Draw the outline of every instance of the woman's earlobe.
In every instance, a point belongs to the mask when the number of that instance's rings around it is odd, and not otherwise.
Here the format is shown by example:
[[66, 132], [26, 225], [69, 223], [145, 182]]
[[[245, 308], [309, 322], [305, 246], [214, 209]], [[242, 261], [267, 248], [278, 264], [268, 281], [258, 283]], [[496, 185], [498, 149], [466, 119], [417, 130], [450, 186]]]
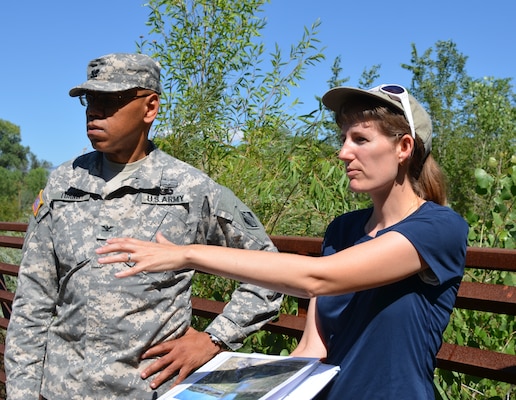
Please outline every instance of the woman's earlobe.
[[[412, 156], [415, 146], [415, 142], [410, 135], [407, 134], [402, 138], [401, 143], [401, 151], [404, 153], [409, 153], [407, 157], [408, 159]], [[400, 161], [402, 158], [404, 157], [400, 157]]]

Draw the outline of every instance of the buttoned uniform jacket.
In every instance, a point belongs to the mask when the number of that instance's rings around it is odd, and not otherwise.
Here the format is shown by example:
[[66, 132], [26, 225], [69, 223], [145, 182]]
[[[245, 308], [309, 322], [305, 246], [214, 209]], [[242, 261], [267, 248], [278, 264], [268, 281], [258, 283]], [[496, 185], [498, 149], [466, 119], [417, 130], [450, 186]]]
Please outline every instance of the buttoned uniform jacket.
[[[187, 269], [175, 272], [145, 273], [123, 279], [115, 278], [115, 273], [131, 267], [128, 263], [100, 265], [95, 252], [110, 237], [130, 237], [152, 241], [159, 230], [170, 241], [180, 245], [196, 243], [272, 251], [276, 249], [253, 212], [228, 189], [216, 183], [201, 171], [154, 148], [136, 172], [123, 181], [118, 189], [104, 196], [105, 181], [101, 177], [103, 157], [101, 153], [92, 152], [60, 166], [52, 174], [34, 209], [26, 236], [15, 298], [7, 336], [6, 363], [8, 399], [38, 399], [39, 393], [48, 399], [154, 399], [168, 389], [166, 382], [156, 392], [149, 388], [150, 378], [146, 381], [140, 378], [141, 371], [155, 360], [140, 360], [142, 353], [151, 346], [182, 336], [191, 324], [191, 281], [194, 271]], [[206, 328], [233, 350], [240, 347], [243, 339], [277, 315], [282, 296], [272, 291], [253, 285], [241, 284], [235, 291], [223, 312]]]

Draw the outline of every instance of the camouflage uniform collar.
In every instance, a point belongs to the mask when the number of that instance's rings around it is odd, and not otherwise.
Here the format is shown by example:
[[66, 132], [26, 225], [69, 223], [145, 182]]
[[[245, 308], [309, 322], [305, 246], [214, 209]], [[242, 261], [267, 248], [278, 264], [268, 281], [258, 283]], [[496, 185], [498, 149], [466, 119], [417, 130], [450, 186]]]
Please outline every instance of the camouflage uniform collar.
[[[132, 188], [139, 190], [151, 190], [162, 187], [164, 178], [167, 174], [163, 169], [174, 170], [171, 166], [171, 157], [174, 162], [180, 162], [158, 149], [154, 143], [150, 142], [150, 152], [134, 177], [128, 179], [125, 183]], [[75, 171], [70, 181], [70, 187], [74, 187], [85, 192], [101, 194], [106, 183], [102, 177], [102, 172], [103, 154], [99, 152], [95, 151], [77, 158], [73, 163], [73, 167]]]

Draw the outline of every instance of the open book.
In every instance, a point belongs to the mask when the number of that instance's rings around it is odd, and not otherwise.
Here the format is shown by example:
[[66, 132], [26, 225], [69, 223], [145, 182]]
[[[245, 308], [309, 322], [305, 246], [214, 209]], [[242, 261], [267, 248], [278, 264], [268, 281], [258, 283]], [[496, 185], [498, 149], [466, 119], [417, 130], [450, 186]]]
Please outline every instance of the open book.
[[195, 372], [180, 384], [161, 396], [158, 400], [214, 400], [218, 399], [245, 400], [275, 400], [284, 399], [307, 400], [313, 398], [335, 375], [339, 371], [338, 367], [321, 363], [318, 359], [297, 357], [264, 355], [255, 353], [251, 354], [231, 352], [224, 352], [219, 354]]

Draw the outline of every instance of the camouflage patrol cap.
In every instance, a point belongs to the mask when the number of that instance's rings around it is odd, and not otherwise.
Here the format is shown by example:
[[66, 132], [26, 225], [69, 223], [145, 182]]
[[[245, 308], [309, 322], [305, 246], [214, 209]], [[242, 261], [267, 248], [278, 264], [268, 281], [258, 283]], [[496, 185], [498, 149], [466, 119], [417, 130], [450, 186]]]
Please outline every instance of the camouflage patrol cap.
[[160, 65], [149, 56], [142, 54], [120, 53], [113, 53], [95, 59], [89, 62], [87, 70], [87, 81], [71, 89], [68, 94], [72, 97], [76, 97], [81, 95], [88, 91], [113, 92], [123, 91], [135, 88], [139, 88], [152, 90], [160, 94], [161, 92], [160, 77]]

